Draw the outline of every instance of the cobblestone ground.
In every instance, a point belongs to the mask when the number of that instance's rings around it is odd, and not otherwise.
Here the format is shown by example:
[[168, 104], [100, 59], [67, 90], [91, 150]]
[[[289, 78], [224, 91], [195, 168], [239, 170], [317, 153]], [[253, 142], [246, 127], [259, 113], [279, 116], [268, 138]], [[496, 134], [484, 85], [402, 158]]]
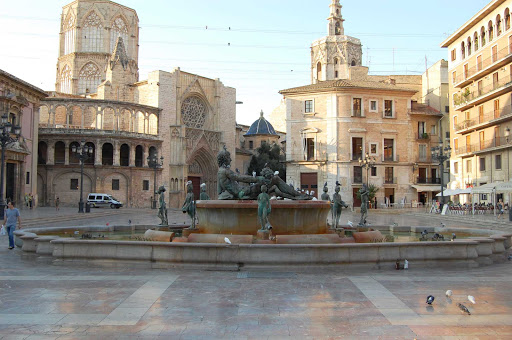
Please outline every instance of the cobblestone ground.
[[[192, 269], [153, 269], [150, 264], [119, 262], [62, 262], [22, 252], [18, 249], [8, 250], [6, 236], [0, 238], [0, 339], [250, 339], [279, 339], [292, 337], [298, 339], [512, 339], [512, 262], [471, 269], [415, 269], [413, 262], [407, 271], [388, 268], [377, 270], [363, 270], [348, 267], [297, 271], [281, 268], [234, 272]], [[74, 209], [63, 209], [57, 213], [52, 208], [39, 208], [33, 211], [21, 210], [23, 221], [27, 226], [50, 225], [125, 223], [130, 219], [135, 223], [145, 224], [158, 223], [154, 210], [95, 210], [90, 214], [79, 216]], [[509, 221], [497, 221], [488, 215], [470, 219], [465, 216], [434, 216], [415, 211], [381, 211], [370, 216], [369, 221], [374, 224], [397, 223], [404, 225], [462, 225], [508, 229]], [[170, 221], [182, 223], [187, 220], [179, 210], [170, 213]], [[465, 315], [456, 307], [461, 302], [469, 308], [471, 315]], [[428, 294], [436, 296], [432, 308], [426, 305], [425, 301]], [[357, 222], [357, 214], [347, 213], [343, 218]], [[449, 300], [443, 293], [449, 289], [454, 292]], [[475, 296], [476, 304], [469, 303], [467, 295]]]

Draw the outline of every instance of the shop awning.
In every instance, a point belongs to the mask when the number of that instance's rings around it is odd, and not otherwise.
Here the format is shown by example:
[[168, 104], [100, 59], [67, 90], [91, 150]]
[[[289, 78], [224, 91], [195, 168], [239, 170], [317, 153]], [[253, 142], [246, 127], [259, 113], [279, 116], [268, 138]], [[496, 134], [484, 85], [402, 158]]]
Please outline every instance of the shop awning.
[[508, 192], [512, 192], [512, 182], [493, 182], [495, 183], [490, 183], [476, 187], [473, 188], [472, 192], [475, 193], [490, 193], [494, 190], [498, 193]]
[[435, 196], [437, 196], [441, 197], [442, 195], [440, 194], [443, 194], [445, 196], [451, 196], [458, 195], [462, 192], [461, 191], [460, 189], [445, 189], [442, 193], [440, 192]]
[[413, 185], [411, 186], [419, 192], [426, 192], [441, 191], [441, 189], [440, 185]]

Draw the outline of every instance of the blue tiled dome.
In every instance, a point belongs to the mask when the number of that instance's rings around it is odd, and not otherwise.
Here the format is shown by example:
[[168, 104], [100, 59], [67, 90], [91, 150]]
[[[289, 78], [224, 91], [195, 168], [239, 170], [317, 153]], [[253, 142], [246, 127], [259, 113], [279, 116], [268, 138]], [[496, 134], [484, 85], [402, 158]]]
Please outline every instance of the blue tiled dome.
[[263, 111], [261, 111], [260, 116], [260, 118], [253, 123], [250, 127], [248, 131], [245, 135], [245, 136], [254, 135], [277, 135], [273, 127], [263, 116]]

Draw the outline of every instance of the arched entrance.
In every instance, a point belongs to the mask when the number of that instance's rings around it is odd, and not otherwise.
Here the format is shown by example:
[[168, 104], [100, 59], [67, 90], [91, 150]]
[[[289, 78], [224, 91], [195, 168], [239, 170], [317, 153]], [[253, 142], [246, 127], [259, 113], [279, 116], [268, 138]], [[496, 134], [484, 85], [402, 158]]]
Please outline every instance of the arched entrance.
[[194, 195], [196, 199], [199, 199], [200, 189], [200, 184], [204, 182], [207, 186], [207, 192], [211, 199], [217, 199], [217, 164], [213, 155], [208, 150], [201, 148], [194, 153], [189, 162], [187, 162], [188, 166], [188, 180], [193, 182], [194, 190]]

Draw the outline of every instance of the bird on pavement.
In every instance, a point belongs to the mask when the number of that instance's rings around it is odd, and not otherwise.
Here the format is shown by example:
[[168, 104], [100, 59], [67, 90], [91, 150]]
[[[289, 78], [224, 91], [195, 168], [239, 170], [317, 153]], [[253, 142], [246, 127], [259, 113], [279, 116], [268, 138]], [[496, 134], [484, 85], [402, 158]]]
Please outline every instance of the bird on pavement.
[[447, 290], [445, 294], [447, 297], [451, 297], [453, 293], [452, 290]]
[[230, 242], [229, 238], [225, 237], [224, 240], [226, 244], [231, 244], [231, 240]]
[[452, 233], [452, 240], [455, 240], [456, 238], [456, 234], [454, 233]]
[[348, 220], [348, 223], [347, 223], [350, 227], [354, 227], [354, 225], [352, 221]]
[[476, 300], [475, 300], [474, 296], [468, 295], [468, 299], [471, 303], [476, 304]]
[[464, 313], [469, 314], [467, 315], [471, 315], [471, 314], [468, 308], [464, 305], [460, 303], [457, 303], [457, 307]]
[[427, 298], [426, 303], [430, 305], [432, 305], [432, 304], [434, 301], [435, 297], [431, 295], [430, 294]]

